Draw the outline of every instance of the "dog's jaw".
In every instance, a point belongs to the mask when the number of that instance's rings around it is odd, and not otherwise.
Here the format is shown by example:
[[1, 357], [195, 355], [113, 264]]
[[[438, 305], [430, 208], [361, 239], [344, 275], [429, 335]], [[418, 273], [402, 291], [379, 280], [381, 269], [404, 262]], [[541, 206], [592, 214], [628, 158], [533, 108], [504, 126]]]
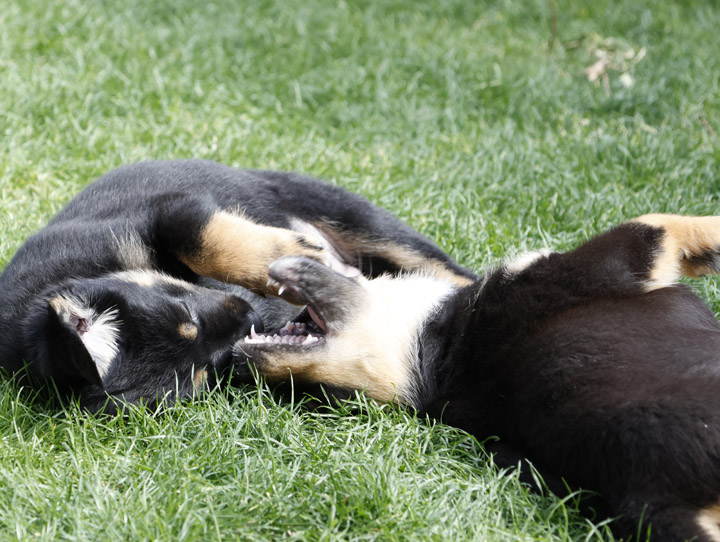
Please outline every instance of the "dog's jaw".
[[[249, 359], [263, 376], [271, 380], [286, 380], [292, 375], [293, 379], [309, 383], [322, 383], [343, 389], [364, 390], [367, 395], [379, 400], [414, 404], [418, 377], [418, 339], [421, 329], [440, 304], [456, 287], [443, 280], [419, 274], [394, 277], [385, 276], [370, 280], [359, 277], [350, 279], [312, 260], [294, 257], [279, 259], [271, 268], [271, 277], [278, 282], [286, 300], [308, 306], [304, 318], [311, 329], [298, 344], [282, 341], [282, 330], [270, 339], [250, 336], [237, 344], [236, 351], [240, 360]], [[291, 323], [284, 329], [296, 329]]]

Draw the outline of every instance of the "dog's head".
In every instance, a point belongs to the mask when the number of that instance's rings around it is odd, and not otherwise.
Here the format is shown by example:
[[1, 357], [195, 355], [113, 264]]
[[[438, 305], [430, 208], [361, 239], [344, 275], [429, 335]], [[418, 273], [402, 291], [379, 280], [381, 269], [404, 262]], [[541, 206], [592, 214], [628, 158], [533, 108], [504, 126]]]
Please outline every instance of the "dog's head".
[[215, 376], [229, 367], [232, 361], [233, 345], [252, 328], [262, 328], [262, 321], [245, 300], [225, 292], [204, 288], [154, 272], [134, 271], [105, 275], [97, 278], [68, 280], [48, 290], [34, 300], [22, 325], [24, 356], [34, 374], [53, 379], [61, 388], [68, 388], [79, 393], [83, 404], [92, 410], [115, 410], [116, 406], [107, 396], [133, 403], [142, 399], [150, 404], [166, 397], [192, 396], [212, 383]]
[[307, 307], [295, 318], [281, 327], [266, 326], [268, 333], [252, 332], [236, 344], [237, 372], [243, 370], [247, 362], [269, 381], [284, 381], [292, 377], [295, 383], [324, 384], [332, 389], [345, 391], [364, 390], [369, 397], [385, 401], [396, 401], [418, 406], [418, 389], [424, 386], [420, 373], [421, 335], [426, 323], [458, 286], [432, 274], [419, 272], [396, 276], [385, 275], [369, 280], [358, 275], [346, 276], [314, 260], [293, 256], [286, 256], [272, 263], [269, 274], [283, 300]]

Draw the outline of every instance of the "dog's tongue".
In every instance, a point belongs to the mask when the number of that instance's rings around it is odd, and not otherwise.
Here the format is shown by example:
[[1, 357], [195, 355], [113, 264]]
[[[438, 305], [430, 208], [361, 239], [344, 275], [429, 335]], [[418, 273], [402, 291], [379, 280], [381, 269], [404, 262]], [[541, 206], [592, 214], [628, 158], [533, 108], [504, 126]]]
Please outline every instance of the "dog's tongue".
[[325, 323], [310, 305], [308, 305], [307, 308], [309, 315], [313, 321], [323, 332], [327, 332], [327, 327]]

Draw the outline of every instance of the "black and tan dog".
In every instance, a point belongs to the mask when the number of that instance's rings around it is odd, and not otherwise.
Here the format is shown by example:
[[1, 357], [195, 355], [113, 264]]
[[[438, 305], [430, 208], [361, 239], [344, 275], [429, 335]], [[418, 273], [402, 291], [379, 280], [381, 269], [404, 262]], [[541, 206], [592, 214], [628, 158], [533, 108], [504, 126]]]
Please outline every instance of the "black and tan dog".
[[[457, 265], [432, 244], [365, 200], [332, 186], [292, 174], [238, 171], [202, 161], [146, 163], [119, 169], [91, 185], [38, 234], [27, 241], [0, 277], [0, 357], [3, 367], [15, 372], [26, 360], [30, 373], [77, 392], [91, 409], [101, 408], [108, 397], [151, 402], [168, 394], [191, 395], [224, 368], [246, 373], [248, 359], [269, 380], [327, 384], [334, 389], [362, 390], [375, 399], [402, 403], [484, 438], [497, 435], [501, 441], [489, 445], [500, 463], [529, 458], [556, 490], [564, 484], [597, 491], [619, 535], [628, 538], [650, 526], [653, 541], [720, 539], [720, 327], [712, 312], [676, 278], [719, 271], [720, 219], [651, 215], [628, 222], [566, 254], [536, 252], [477, 278]], [[307, 308], [292, 322], [285, 321], [300, 310], [277, 299], [259, 297], [234, 284], [273, 294]]]
[[[114, 397], [125, 402], [155, 402], [158, 398], [192, 395], [211, 383], [215, 375], [231, 367], [236, 343], [247, 334], [275, 328], [300, 312], [280, 299], [259, 297], [248, 290], [273, 293], [268, 283], [268, 265], [285, 254], [316, 259], [352, 276], [360, 268], [370, 276], [422, 268], [460, 284], [469, 282], [473, 275], [459, 267], [430, 242], [366, 200], [327, 183], [293, 174], [238, 170], [201, 160], [140, 163], [113, 171], [86, 188], [41, 231], [27, 240], [0, 276], [0, 367], [14, 373], [27, 364], [27, 372], [37, 380], [52, 378], [64, 392], [76, 392], [90, 410], [115, 410]], [[314, 341], [302, 332], [314, 328], [307, 313], [283, 342]]]
[[556, 491], [564, 485], [597, 491], [606, 513], [618, 518], [611, 527], [626, 540], [650, 528], [652, 541], [720, 541], [720, 326], [712, 312], [688, 289], [675, 283], [679, 277], [716, 273], [720, 268], [720, 217], [698, 218], [650, 214], [624, 224], [568, 253], [535, 253], [511, 262], [464, 287], [423, 273], [369, 280], [345, 277], [315, 261], [300, 257], [285, 257], [271, 265], [270, 274], [286, 300], [310, 305], [322, 331], [311, 345], [277, 345], [269, 335], [249, 337], [238, 344], [238, 355], [249, 358], [268, 379], [285, 379], [290, 371], [294, 380], [360, 389], [379, 400], [400, 402], [482, 438], [497, 436], [500, 442], [488, 444], [501, 464], [528, 458]]

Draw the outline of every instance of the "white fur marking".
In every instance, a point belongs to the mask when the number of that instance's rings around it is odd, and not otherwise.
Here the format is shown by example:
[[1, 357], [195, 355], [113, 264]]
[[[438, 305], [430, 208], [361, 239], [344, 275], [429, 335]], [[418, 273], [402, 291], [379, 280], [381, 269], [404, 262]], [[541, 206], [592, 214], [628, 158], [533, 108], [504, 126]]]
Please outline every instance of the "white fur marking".
[[118, 312], [116, 309], [112, 309], [95, 316], [90, 322], [88, 331], [79, 335], [82, 341], [96, 365], [99, 375], [102, 381], [107, 376], [118, 353], [119, 324], [117, 320]]
[[142, 241], [137, 231], [133, 229], [128, 225], [123, 233], [117, 235], [112, 230], [111, 233], [115, 246], [115, 252], [123, 268], [128, 269], [144, 269], [152, 267], [151, 251]]
[[170, 284], [182, 287], [188, 290], [192, 290], [192, 285], [187, 282], [159, 272], [151, 270], [132, 270], [117, 272], [112, 275], [121, 280], [134, 283], [142, 287], [151, 288], [161, 284]]
[[512, 260], [504, 264], [504, 271], [506, 275], [514, 275], [520, 273], [542, 258], [546, 257], [552, 252], [547, 249], [541, 249], [543, 250], [534, 251], [523, 254]]
[[343, 258], [337, 248], [326, 235], [314, 226], [306, 222], [296, 218], [290, 218], [290, 225], [293, 230], [317, 241], [319, 245], [323, 246], [329, 259], [327, 263], [330, 268], [343, 275], [349, 277], [358, 277], [361, 273], [359, 269], [350, 265], [346, 264]]
[[370, 396], [387, 401], [399, 400], [411, 404], [415, 404], [418, 364], [419, 334], [424, 324], [446, 297], [455, 289], [453, 284], [443, 280], [421, 275], [406, 275], [399, 277], [382, 276], [372, 280], [359, 279], [367, 294], [366, 301], [356, 315], [328, 339], [322, 363], [318, 363], [318, 376], [322, 379], [323, 375], [332, 374], [332, 383], [349, 388], [364, 389]]
[[[117, 309], [111, 309], [99, 314], [94, 309], [78, 298], [66, 295], [55, 298], [50, 302], [57, 314], [70, 327], [74, 328], [96, 366], [99, 375], [102, 380], [107, 376], [118, 353], [119, 324]], [[84, 320], [83, 329], [78, 329], [77, 323]]]
[[[370, 295], [369, 310], [361, 312], [363, 321], [359, 324], [369, 330], [376, 345], [384, 351], [384, 358], [391, 361], [385, 369], [395, 366], [396, 370], [390, 381], [399, 387], [399, 391], [402, 397], [412, 404], [416, 393], [418, 364], [419, 334], [424, 324], [434, 313], [443, 300], [455, 290], [454, 285], [446, 281], [420, 275], [410, 275], [395, 279], [384, 277], [367, 282]], [[392, 363], [394, 359], [402, 360], [399, 365]]]
[[[338, 321], [328, 322], [329, 331], [316, 347], [298, 351], [290, 349], [270, 349], [264, 352], [260, 364], [261, 373], [275, 380], [285, 380], [290, 372], [301, 381], [326, 383], [345, 389], [362, 390], [370, 397], [384, 401], [395, 401], [417, 406], [420, 335], [425, 324], [449, 295], [457, 289], [454, 283], [418, 273], [397, 277], [383, 276], [370, 280], [362, 278], [355, 279], [363, 290], [353, 293], [347, 307], [338, 309], [346, 315]], [[245, 343], [266, 342], [252, 333]]]

